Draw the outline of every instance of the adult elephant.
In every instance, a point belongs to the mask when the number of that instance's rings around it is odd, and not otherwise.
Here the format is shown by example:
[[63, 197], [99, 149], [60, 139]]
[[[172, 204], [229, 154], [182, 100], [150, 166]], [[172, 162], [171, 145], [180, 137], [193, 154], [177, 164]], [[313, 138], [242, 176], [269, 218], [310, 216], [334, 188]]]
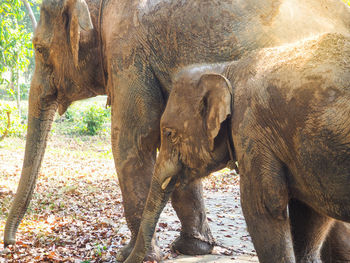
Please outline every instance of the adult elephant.
[[[149, 188], [157, 148], [160, 142], [159, 121], [170, 91], [172, 74], [185, 65], [204, 62], [210, 63], [235, 59], [256, 48], [280, 44], [325, 31], [346, 31], [350, 26], [350, 12], [340, 0], [333, 0], [189, 0], [43, 0], [40, 18], [33, 40], [36, 57], [36, 66], [30, 89], [27, 139], [22, 173], [16, 196], [6, 223], [4, 245], [14, 244], [16, 231], [30, 201], [46, 146], [47, 137], [56, 109], [61, 115], [73, 101], [104, 94], [108, 94], [112, 110], [112, 147], [124, 204], [127, 223], [131, 233], [131, 242], [120, 252], [119, 259], [123, 260], [130, 252], [135, 242], [142, 212]], [[201, 181], [191, 183], [184, 191], [172, 193], [172, 203], [182, 224], [181, 236], [174, 242], [174, 249], [187, 254], [202, 254], [210, 252], [214, 244], [204, 210]], [[159, 257], [154, 243], [148, 254], [150, 259]]]

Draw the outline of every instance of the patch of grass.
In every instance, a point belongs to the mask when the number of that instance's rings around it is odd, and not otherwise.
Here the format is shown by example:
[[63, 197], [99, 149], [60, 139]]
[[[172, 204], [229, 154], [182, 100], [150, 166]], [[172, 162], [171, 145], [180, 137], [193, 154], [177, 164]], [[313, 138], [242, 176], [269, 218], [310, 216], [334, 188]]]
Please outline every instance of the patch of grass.
[[[61, 135], [68, 137], [75, 138], [90, 136], [110, 137], [110, 115], [111, 117], [110, 109], [105, 107], [106, 103], [106, 96], [99, 96], [97, 97], [73, 103], [62, 116], [57, 115], [52, 125], [52, 128], [50, 133], [56, 136]], [[25, 137], [27, 129], [28, 101], [21, 101], [21, 118], [19, 117], [16, 102], [10, 101], [0, 100], [0, 137], [4, 132], [7, 125], [7, 111], [11, 111], [11, 125], [8, 136], [13, 136], [22, 138]], [[83, 137], [81, 141], [85, 141]]]
[[70, 136], [93, 135], [106, 135], [110, 133], [110, 115], [111, 117], [110, 109], [105, 108], [105, 101], [102, 96], [102, 98], [94, 98], [94, 100], [79, 101], [75, 103], [67, 109], [66, 113], [62, 116], [57, 118], [53, 126], [53, 132], [58, 134]]
[[8, 123], [8, 119], [7, 112], [11, 113], [10, 114], [10, 126], [8, 132], [8, 136], [13, 136], [22, 137], [26, 134], [27, 126], [24, 120], [25, 119], [20, 118], [18, 110], [14, 103], [10, 102], [8, 102], [0, 101], [0, 136], [4, 134], [7, 128]]

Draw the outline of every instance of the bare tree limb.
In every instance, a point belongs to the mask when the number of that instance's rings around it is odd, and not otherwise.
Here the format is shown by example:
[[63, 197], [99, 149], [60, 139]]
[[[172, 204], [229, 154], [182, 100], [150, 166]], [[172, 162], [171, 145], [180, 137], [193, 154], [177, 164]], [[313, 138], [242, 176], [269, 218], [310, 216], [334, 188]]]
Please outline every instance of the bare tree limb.
[[27, 10], [29, 15], [32, 22], [33, 31], [35, 31], [35, 29], [37, 25], [37, 23], [33, 12], [27, 0], [22, 0], [23, 3]]

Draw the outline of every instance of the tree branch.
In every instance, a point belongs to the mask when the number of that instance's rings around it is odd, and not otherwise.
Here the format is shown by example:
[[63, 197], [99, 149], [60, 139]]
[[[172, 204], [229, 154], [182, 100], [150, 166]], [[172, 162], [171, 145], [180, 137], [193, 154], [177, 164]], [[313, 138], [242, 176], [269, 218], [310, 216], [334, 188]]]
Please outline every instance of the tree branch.
[[35, 29], [37, 25], [37, 23], [33, 12], [27, 0], [22, 0], [22, 1], [28, 12], [31, 20], [32, 22], [33, 31], [35, 31]]

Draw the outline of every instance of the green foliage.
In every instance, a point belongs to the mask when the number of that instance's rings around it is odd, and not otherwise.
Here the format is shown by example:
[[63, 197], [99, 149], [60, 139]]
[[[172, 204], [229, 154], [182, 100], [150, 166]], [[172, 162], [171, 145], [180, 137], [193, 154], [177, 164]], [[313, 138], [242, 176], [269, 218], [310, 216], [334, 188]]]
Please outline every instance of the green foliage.
[[[27, 89], [23, 90], [23, 87], [20, 83], [23, 76], [27, 76], [27, 80], [32, 74], [34, 68], [33, 51], [31, 39], [32, 39], [33, 32], [32, 24], [26, 9], [21, 0], [1, 0], [0, 3], [0, 86], [2, 83], [6, 90], [6, 96], [17, 100], [18, 106], [20, 103], [20, 99], [27, 97]], [[38, 3], [35, 3], [34, 13], [38, 14]], [[17, 96], [17, 91], [20, 92], [20, 97]], [[27, 2], [33, 7], [33, 3]], [[28, 70], [30, 64], [32, 67]], [[19, 90], [16, 88], [14, 87], [19, 87]]]
[[66, 112], [65, 113], [65, 119], [69, 122], [74, 122], [75, 114], [72, 109], [73, 108], [68, 108]]
[[348, 4], [350, 7], [350, 0], [342, 0], [343, 2]]
[[[104, 105], [104, 98], [95, 98], [90, 100], [79, 101], [70, 106], [64, 115], [60, 117], [58, 116], [52, 126], [51, 132], [58, 135], [76, 136], [93, 135], [110, 135], [110, 109], [106, 109]], [[28, 101], [23, 101], [21, 109], [22, 115], [21, 120], [19, 117], [17, 107], [15, 102], [0, 100], [0, 136], [3, 134], [7, 126], [7, 116], [6, 112], [9, 111], [10, 115], [11, 125], [8, 136], [25, 137], [27, 127], [26, 123], [28, 105]]]
[[7, 125], [8, 121], [7, 114], [6, 112], [10, 112], [10, 128], [8, 134], [8, 136], [13, 136], [24, 137], [26, 133], [27, 127], [27, 125], [22, 123], [21, 120], [22, 119], [18, 116], [18, 112], [17, 107], [7, 103], [4, 103], [0, 102], [0, 137], [5, 132]]
[[[10, 89], [5, 85], [0, 85], [0, 96], [1, 100], [8, 100], [6, 101], [13, 100], [17, 95], [17, 90]], [[20, 96], [21, 100], [28, 100], [30, 84], [24, 83], [20, 83]]]
[[64, 114], [63, 118], [57, 119], [57, 123], [60, 125], [55, 125], [55, 132], [63, 131], [64, 134], [71, 135], [77, 134], [80, 135], [96, 135], [102, 133], [106, 133], [108, 129], [104, 126], [110, 119], [110, 110], [99, 104], [95, 102], [96, 103], [85, 105], [82, 103], [69, 107], [65, 114]]
[[[29, 94], [29, 92], [30, 84], [21, 83], [20, 86], [20, 95], [22, 100], [28, 100]], [[18, 95], [16, 94], [15, 94], [16, 96]]]
[[22, 2], [19, 0], [2, 0], [0, 6], [0, 54], [0, 75], [5, 72], [13, 71], [16, 72], [15, 70], [24, 71], [29, 64], [29, 60], [33, 55], [32, 42], [31, 44], [32, 32], [21, 22], [25, 17], [25, 13], [22, 7]]
[[82, 120], [84, 124], [84, 129], [81, 131], [89, 135], [96, 135], [102, 128], [104, 121], [105, 123], [106, 118], [108, 115], [108, 111], [107, 111], [103, 108], [93, 104], [83, 116]]

